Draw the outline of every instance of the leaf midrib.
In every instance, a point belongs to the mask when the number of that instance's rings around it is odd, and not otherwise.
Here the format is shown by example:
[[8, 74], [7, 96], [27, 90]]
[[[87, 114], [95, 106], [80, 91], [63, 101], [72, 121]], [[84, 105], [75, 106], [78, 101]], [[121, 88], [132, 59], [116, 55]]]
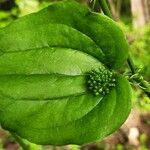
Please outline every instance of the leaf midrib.
[[17, 99], [5, 94], [0, 90], [0, 95], [1, 93], [2, 97], [8, 98], [15, 101], [34, 101], [35, 102], [47, 100], [58, 100], [62, 99], [62, 100], [66, 98], [75, 97], [76, 97], [88, 94], [88, 91], [87, 91], [80, 93], [71, 94], [66, 96], [55, 97], [51, 98], [42, 98], [44, 99], [30, 98], [31, 99], [25, 98]]
[[100, 62], [101, 63], [97, 57], [96, 59], [96, 57], [85, 52], [78, 49], [77, 49], [66, 47], [53, 46], [49, 47], [48, 46], [46, 47], [33, 48], [29, 49], [23, 50], [10, 51], [6, 51], [6, 52], [1, 50], [0, 48], [1, 53], [2, 52], [0, 56], [0, 57], [6, 54], [10, 54], [13, 53], [11, 54], [16, 53], [24, 53], [37, 50], [38, 51], [39, 51], [43, 49], [50, 49], [54, 50], [55, 48], [60, 49], [69, 49], [71, 51], [72, 50], [80, 53], [83, 54], [87, 55], [87, 56], [92, 58], [95, 59], [95, 60]]

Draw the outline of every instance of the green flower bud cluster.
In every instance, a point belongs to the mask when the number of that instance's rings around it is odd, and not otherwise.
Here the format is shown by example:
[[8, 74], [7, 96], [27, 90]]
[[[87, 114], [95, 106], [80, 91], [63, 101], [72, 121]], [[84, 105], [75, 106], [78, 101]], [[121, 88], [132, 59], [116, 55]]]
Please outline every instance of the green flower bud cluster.
[[97, 70], [92, 70], [89, 74], [87, 83], [88, 85], [89, 90], [93, 92], [94, 94], [94, 95], [98, 96], [99, 95], [107, 95], [105, 94], [109, 93], [111, 87], [115, 87], [115, 81], [116, 81], [114, 77], [114, 74], [110, 71], [105, 68], [106, 67], [102, 67]]

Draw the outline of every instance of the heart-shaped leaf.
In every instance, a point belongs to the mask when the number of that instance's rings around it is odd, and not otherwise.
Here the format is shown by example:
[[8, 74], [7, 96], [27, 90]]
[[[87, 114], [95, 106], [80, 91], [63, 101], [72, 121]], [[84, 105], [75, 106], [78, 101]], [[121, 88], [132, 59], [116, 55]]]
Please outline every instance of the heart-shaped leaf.
[[0, 122], [2, 127], [8, 130], [16, 133], [32, 142], [40, 144], [51, 144], [55, 145], [74, 144], [82, 144], [103, 138], [121, 126], [126, 119], [130, 111], [130, 86], [127, 80], [116, 72], [110, 69], [121, 67], [126, 60], [128, 55], [128, 45], [120, 28], [110, 19], [104, 16], [92, 12], [87, 8], [73, 1], [64, 1], [53, 4], [37, 13], [31, 14], [17, 20], [8, 26], [0, 30]]

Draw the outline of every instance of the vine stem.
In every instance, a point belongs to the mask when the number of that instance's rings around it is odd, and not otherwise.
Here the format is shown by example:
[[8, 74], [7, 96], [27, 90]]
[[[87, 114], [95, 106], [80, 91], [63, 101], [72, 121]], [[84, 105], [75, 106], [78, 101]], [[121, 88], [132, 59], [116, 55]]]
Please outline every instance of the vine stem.
[[111, 18], [113, 18], [112, 14], [108, 6], [108, 2], [107, 4], [106, 0], [98, 0], [99, 3], [104, 14]]
[[24, 142], [19, 136], [12, 132], [11, 133], [11, 134], [22, 148], [24, 150], [31, 150], [29, 145]]
[[[139, 78], [143, 76], [138, 76], [140, 77], [136, 80], [134, 80], [138, 83], [140, 81], [139, 85], [143, 88], [141, 88], [145, 93], [150, 99], [150, 82], [149, 84], [146, 80], [142, 79], [142, 80]], [[110, 9], [109, 8], [108, 4], [106, 0], [98, 0], [99, 3], [104, 14], [113, 19], [113, 17]], [[132, 73], [132, 75], [136, 74], [136, 68], [132, 59], [130, 56], [130, 54], [127, 60], [128, 65]]]
[[129, 56], [127, 60], [127, 62], [129, 66], [132, 73], [132, 75], [136, 73], [136, 68], [132, 59], [131, 60], [131, 56]]

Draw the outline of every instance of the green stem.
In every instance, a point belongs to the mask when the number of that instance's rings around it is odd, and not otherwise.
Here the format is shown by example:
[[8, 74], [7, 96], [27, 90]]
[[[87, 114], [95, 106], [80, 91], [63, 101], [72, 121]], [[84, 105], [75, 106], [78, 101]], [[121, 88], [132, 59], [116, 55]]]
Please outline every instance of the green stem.
[[96, 2], [96, 0], [93, 0], [92, 6], [92, 10], [94, 10]]
[[[107, 4], [106, 0], [98, 0], [99, 3], [104, 14], [113, 19], [111, 11], [109, 8], [108, 3]], [[149, 98], [150, 98], [150, 84], [146, 81], [144, 79], [140, 81], [140, 85], [142, 88], [142, 89]], [[136, 68], [133, 61], [131, 57], [129, 56], [127, 60], [127, 62], [131, 70], [133, 76], [136, 72]], [[141, 80], [139, 79], [135, 80], [138, 82], [138, 80]], [[140, 76], [139, 77], [140, 79]]]
[[11, 132], [11, 134], [19, 144], [22, 148], [24, 150], [30, 150], [30, 146], [24, 142], [21, 138], [14, 133]]
[[133, 61], [130, 56], [130, 54], [127, 60], [127, 62], [129, 66], [132, 73], [132, 75], [136, 73], [136, 68]]
[[[135, 79], [135, 80], [138, 84], [140, 81], [140, 86], [143, 87], [142, 89], [149, 98], [150, 98], [150, 84], [142, 78], [141, 82], [140, 80], [140, 76], [139, 74], [139, 79]], [[133, 61], [130, 56], [129, 56], [127, 60], [127, 61], [132, 73], [132, 75], [136, 74], [136, 68], [133, 62]]]
[[112, 14], [106, 1], [107, 0], [98, 0], [99, 3], [104, 14], [111, 18], [113, 18]]
[[143, 90], [148, 97], [150, 98], [150, 85], [147, 81], [143, 80], [142, 81], [140, 84], [144, 89]]

